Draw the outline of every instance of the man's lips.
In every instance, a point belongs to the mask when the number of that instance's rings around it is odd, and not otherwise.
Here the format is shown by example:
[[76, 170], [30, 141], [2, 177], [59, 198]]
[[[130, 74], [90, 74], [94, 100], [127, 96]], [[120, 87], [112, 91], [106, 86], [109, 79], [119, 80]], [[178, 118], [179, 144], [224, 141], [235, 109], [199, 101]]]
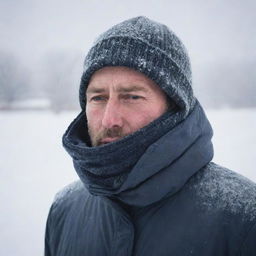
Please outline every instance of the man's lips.
[[108, 138], [105, 138], [101, 140], [100, 139], [100, 144], [106, 144], [117, 140], [121, 138], [119, 137], [112, 137], [114, 138], [110, 137], [106, 137]]

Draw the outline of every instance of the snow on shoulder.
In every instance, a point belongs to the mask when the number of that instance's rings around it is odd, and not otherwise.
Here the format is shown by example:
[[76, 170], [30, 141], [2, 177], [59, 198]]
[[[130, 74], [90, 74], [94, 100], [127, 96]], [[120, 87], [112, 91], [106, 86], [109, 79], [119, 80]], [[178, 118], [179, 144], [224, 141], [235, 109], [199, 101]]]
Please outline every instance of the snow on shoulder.
[[193, 190], [194, 188], [199, 198], [199, 204], [207, 209], [214, 209], [222, 211], [226, 211], [233, 215], [239, 215], [243, 216], [243, 221], [252, 221], [256, 219], [256, 184], [250, 180], [239, 174], [228, 169], [211, 162], [201, 171], [196, 175], [195, 179], [192, 183]]
[[69, 200], [69, 201], [76, 198], [81, 194], [85, 195], [88, 194], [88, 193], [83, 184], [80, 180], [76, 180], [78, 181], [75, 181], [66, 186], [58, 192], [55, 196], [53, 204], [56, 205], [62, 204], [62, 202]]

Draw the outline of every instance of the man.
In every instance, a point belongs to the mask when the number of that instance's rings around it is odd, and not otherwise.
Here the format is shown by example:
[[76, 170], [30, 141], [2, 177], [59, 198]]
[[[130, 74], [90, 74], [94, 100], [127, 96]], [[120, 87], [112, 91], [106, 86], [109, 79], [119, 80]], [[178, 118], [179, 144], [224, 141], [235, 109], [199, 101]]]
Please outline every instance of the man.
[[231, 171], [212, 162], [213, 150], [211, 141], [212, 130], [201, 106], [193, 94], [189, 59], [183, 45], [176, 35], [165, 26], [143, 17], [136, 17], [114, 26], [100, 36], [86, 57], [80, 88], [80, 102], [82, 111], [69, 127], [63, 137], [63, 145], [73, 159], [74, 167], [81, 180], [70, 185], [57, 194], [48, 216], [45, 241], [45, 256], [112, 255], [124, 256], [133, 255], [172, 255], [179, 256], [192, 255], [199, 256], [256, 255], [256, 187], [254, 183]]

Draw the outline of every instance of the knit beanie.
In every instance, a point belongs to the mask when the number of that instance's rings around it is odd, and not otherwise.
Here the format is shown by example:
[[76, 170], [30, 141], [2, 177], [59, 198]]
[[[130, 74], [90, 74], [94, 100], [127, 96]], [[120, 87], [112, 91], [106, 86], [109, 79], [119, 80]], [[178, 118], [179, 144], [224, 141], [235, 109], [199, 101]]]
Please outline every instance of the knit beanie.
[[131, 68], [144, 74], [156, 83], [167, 95], [171, 99], [179, 106], [182, 111], [183, 119], [192, 110], [195, 103], [195, 99], [193, 95], [191, 70], [189, 58], [186, 50], [183, 44], [180, 40], [167, 26], [153, 21], [145, 17], [140, 16], [122, 22], [114, 26], [99, 36], [85, 58], [83, 74], [81, 80], [79, 94], [80, 104], [83, 111], [85, 109], [86, 101], [86, 91], [90, 78], [94, 72], [106, 66], [125, 66]]

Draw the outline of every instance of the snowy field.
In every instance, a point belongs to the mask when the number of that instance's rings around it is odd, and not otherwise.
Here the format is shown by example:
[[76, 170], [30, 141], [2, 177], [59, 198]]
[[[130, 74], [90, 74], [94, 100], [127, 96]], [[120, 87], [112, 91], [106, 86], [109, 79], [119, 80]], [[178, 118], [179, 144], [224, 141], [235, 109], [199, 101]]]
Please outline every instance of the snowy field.
[[[75, 117], [76, 113], [69, 112], [56, 115], [50, 112], [0, 112], [1, 131], [0, 136], [0, 149], [1, 153], [0, 162], [1, 177], [0, 196], [1, 201], [0, 216], [1, 240], [0, 255], [9, 256], [22, 256], [43, 255], [44, 230], [48, 211], [54, 195], [59, 189], [77, 178], [72, 166], [71, 159], [61, 146], [61, 137], [71, 120]], [[256, 153], [256, 109], [244, 110], [227, 110], [217, 111], [206, 111], [216, 133], [213, 140], [215, 148], [215, 162], [234, 170], [256, 181], [255, 165]]]

